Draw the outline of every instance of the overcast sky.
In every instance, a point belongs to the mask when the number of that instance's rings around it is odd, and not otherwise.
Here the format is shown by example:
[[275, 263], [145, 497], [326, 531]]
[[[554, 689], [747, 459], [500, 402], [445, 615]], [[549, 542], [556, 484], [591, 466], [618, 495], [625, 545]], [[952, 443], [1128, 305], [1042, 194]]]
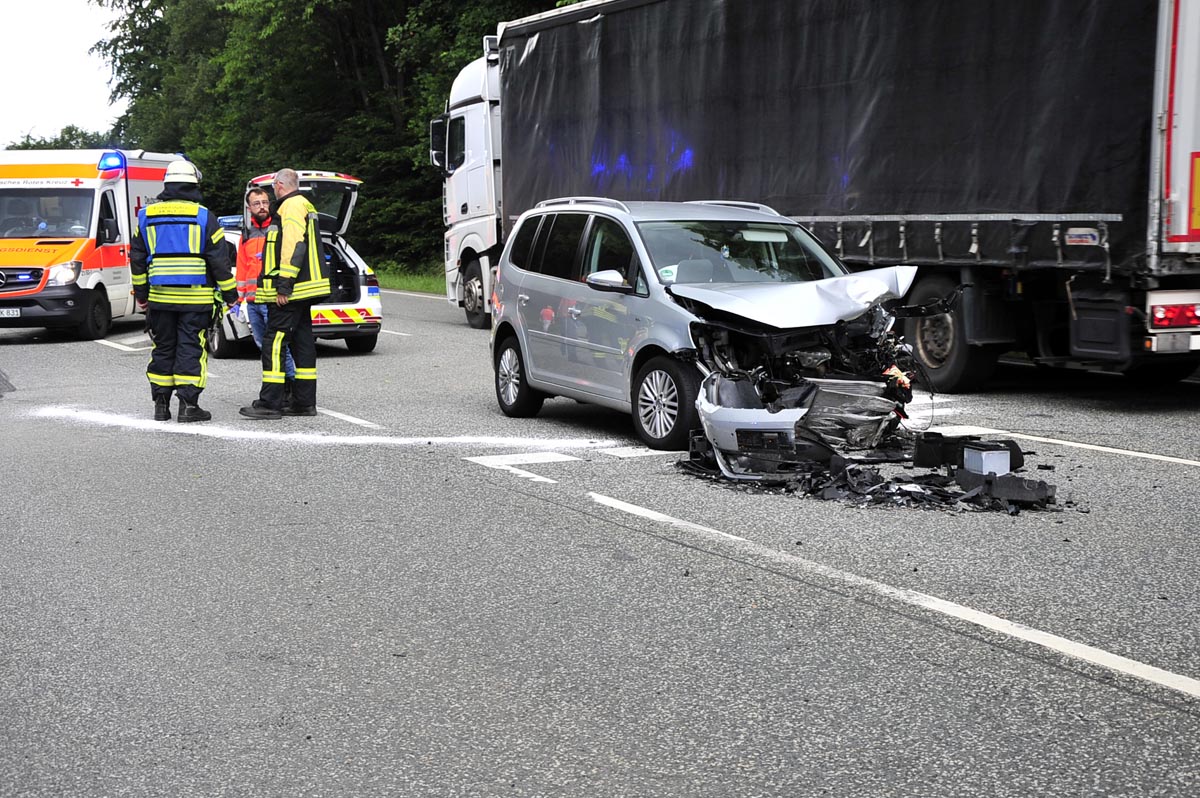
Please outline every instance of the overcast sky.
[[0, 148], [19, 140], [28, 132], [37, 138], [55, 136], [64, 126], [73, 125], [92, 131], [107, 131], [126, 104], [109, 105], [111, 71], [101, 57], [87, 53], [96, 42], [108, 36], [107, 23], [115, 15], [84, 0], [3, 0], [5, 36], [0, 56]]

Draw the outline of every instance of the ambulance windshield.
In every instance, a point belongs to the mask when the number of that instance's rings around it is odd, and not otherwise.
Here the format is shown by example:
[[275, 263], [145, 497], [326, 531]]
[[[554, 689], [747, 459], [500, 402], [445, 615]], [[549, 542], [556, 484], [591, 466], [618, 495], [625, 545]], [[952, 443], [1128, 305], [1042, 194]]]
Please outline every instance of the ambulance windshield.
[[94, 192], [89, 189], [33, 188], [6, 188], [0, 188], [0, 238], [40, 238], [49, 237], [78, 238], [88, 236], [91, 226]]

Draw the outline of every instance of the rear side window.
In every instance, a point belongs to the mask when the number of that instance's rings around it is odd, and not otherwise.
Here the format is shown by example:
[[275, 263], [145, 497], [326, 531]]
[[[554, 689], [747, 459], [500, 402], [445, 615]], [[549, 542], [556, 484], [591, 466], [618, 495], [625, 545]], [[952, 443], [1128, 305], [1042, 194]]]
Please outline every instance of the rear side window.
[[529, 269], [532, 246], [541, 218], [533, 217], [524, 221], [515, 236], [509, 254], [509, 261], [518, 268], [525, 270]]
[[548, 234], [543, 234], [544, 244], [538, 270], [544, 275], [566, 279], [576, 279], [579, 270], [576, 265], [580, 239], [586, 224], [587, 215], [562, 213], [547, 218], [543, 225], [543, 231], [548, 224], [552, 225]]

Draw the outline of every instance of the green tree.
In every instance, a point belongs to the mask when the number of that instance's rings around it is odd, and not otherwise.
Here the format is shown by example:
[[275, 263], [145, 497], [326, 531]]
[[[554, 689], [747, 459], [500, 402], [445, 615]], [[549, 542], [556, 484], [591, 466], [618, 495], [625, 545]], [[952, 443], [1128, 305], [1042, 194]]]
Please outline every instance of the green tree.
[[113, 146], [114, 132], [98, 132], [88, 131], [73, 125], [67, 125], [54, 137], [34, 137], [26, 133], [19, 142], [8, 143], [7, 149], [14, 150], [69, 149], [91, 149], [104, 148]]

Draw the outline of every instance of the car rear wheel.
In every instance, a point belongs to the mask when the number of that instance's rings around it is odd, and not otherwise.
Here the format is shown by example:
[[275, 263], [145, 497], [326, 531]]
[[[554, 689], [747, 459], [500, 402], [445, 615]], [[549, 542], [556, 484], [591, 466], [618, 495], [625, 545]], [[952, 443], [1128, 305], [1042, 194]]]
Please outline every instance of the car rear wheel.
[[533, 417], [539, 412], [545, 399], [545, 395], [529, 387], [526, 380], [524, 366], [519, 345], [515, 336], [509, 336], [502, 341], [496, 350], [495, 363], [495, 385], [498, 404], [504, 414], [513, 417]]
[[347, 337], [345, 340], [348, 350], [356, 353], [367, 353], [373, 351], [376, 347], [378, 339], [378, 333], [372, 335]]
[[466, 264], [463, 280], [463, 305], [468, 325], [476, 329], [485, 329], [490, 326], [490, 315], [486, 311], [482, 274], [480, 263], [473, 259]]
[[238, 353], [240, 342], [230, 339], [225, 333], [223, 319], [218, 319], [209, 327], [207, 338], [208, 351], [214, 359], [227, 359], [235, 357]]
[[687, 448], [690, 431], [699, 424], [695, 405], [699, 388], [699, 376], [694, 367], [670, 357], [660, 356], [647, 361], [637, 373], [632, 388], [633, 421], [638, 437], [650, 448], [661, 450], [682, 450]]

